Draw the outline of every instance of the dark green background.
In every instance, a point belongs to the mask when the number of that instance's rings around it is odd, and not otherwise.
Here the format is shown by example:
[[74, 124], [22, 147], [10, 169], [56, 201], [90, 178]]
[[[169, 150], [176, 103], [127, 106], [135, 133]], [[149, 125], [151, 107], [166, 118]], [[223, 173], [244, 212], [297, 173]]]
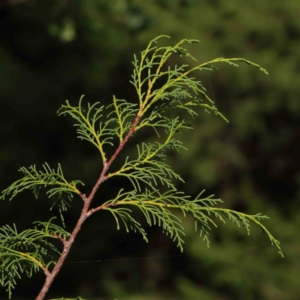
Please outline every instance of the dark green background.
[[[203, 188], [224, 200], [224, 206], [252, 214], [260, 212], [271, 217], [265, 224], [281, 242], [285, 257], [281, 259], [275, 248], [269, 245], [267, 237], [253, 224], [250, 238], [242, 229], [222, 224], [212, 234], [212, 243], [209, 250], [195, 232], [193, 220], [186, 217], [184, 224], [187, 230], [185, 251], [182, 256], [174, 244], [156, 228], [147, 228], [149, 243], [145, 243], [139, 235], [117, 230], [112, 216], [105, 212], [99, 213], [86, 222], [67, 261], [108, 260], [100, 263], [65, 264], [46, 297], [73, 297], [80, 295], [89, 299], [152, 299], [209, 299], [267, 299], [278, 300], [299, 299], [300, 242], [298, 233], [300, 222], [299, 208], [300, 184], [299, 160], [300, 110], [300, 5], [298, 0], [272, 1], [250, 0], [241, 1], [231, 0], [156, 0], [131, 1], [127, 0], [23, 1], [8, 0], [1, 2], [0, 11], [0, 163], [0, 190], [19, 178], [18, 167], [47, 162], [54, 167], [61, 161], [67, 179], [79, 179], [87, 183], [83, 192], [88, 193], [101, 169], [101, 162], [95, 148], [76, 139], [71, 120], [56, 116], [56, 111], [66, 99], [75, 104], [83, 93], [86, 101], [110, 104], [113, 95], [133, 101], [137, 99], [129, 82], [132, 69], [131, 61], [134, 53], [138, 54], [152, 38], [162, 34], [171, 35], [171, 45], [183, 38], [199, 39], [200, 43], [189, 48], [200, 63], [218, 57], [243, 57], [258, 63], [269, 71], [269, 77], [246, 65], [236, 68], [221, 65], [218, 71], [200, 77], [220, 109], [230, 121], [229, 125], [217, 117], [203, 112], [193, 123], [195, 130], [181, 136], [189, 150], [170, 157], [170, 164], [185, 178], [186, 184], [178, 184], [179, 188], [195, 197]], [[25, 193], [11, 202], [0, 202], [0, 225], [16, 223], [20, 230], [31, 226], [34, 220], [47, 221], [52, 214], [48, 209], [51, 203], [43, 196], [38, 200]], [[41, 272], [29, 280], [21, 280], [12, 299], [34, 299], [43, 284], [44, 277]], [[95, 200], [95, 205], [114, 195], [115, 191], [128, 182], [115, 181], [102, 186]], [[66, 218], [68, 229], [72, 228], [81, 208], [81, 199], [76, 199]], [[123, 151], [124, 156], [134, 150], [132, 143]], [[115, 260], [137, 257], [150, 257], [142, 260]], [[174, 64], [188, 62], [172, 60]], [[1, 292], [1, 299], [6, 299], [6, 294]]]

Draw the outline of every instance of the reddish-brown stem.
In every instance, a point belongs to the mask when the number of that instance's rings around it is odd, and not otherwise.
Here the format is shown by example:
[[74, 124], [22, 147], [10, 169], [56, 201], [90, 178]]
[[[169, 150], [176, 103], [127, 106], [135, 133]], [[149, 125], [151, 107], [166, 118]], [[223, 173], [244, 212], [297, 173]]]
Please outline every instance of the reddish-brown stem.
[[64, 246], [66, 244], [67, 240], [55, 234], [51, 234], [49, 235], [53, 236], [61, 241], [63, 244]]
[[46, 267], [43, 266], [41, 267], [47, 277], [48, 276], [51, 274]]
[[106, 179], [106, 174], [111, 165], [125, 145], [132, 134], [134, 133], [136, 126], [138, 123], [141, 117], [137, 115], [129, 131], [126, 136], [123, 140], [119, 145], [119, 146], [108, 162], [104, 162], [104, 166], [101, 174], [99, 178], [88, 197], [88, 202], [92, 200], [98, 189], [101, 183], [105, 181]]
[[57, 262], [50, 274], [47, 276], [44, 284], [40, 292], [36, 298], [36, 300], [40, 300], [44, 299], [45, 296], [53, 282], [53, 281], [60, 270], [62, 266], [77, 235], [80, 230], [82, 225], [86, 219], [87, 217], [85, 213], [87, 211], [88, 207], [85, 202], [85, 204], [79, 219], [70, 237], [66, 242], [64, 245], [64, 247], [60, 257]]
[[88, 211], [87, 216], [88, 214], [88, 217], [98, 211], [106, 208], [115, 206], [119, 203], [116, 202], [114, 203], [110, 203], [106, 205], [102, 205], [92, 209]]
[[111, 165], [125, 145], [130, 137], [134, 132], [137, 125], [141, 117], [137, 115], [129, 131], [126, 136], [123, 140], [119, 145], [115, 152], [107, 163], [106, 160], [103, 164], [103, 169], [89, 196], [87, 197], [83, 194], [80, 193], [80, 197], [83, 199], [84, 203], [83, 209], [77, 222], [69, 239], [64, 241], [64, 247], [62, 253], [52, 271], [47, 276], [44, 284], [40, 292], [36, 298], [36, 300], [42, 300], [45, 296], [52, 284], [55, 278], [59, 272], [74, 242], [77, 235], [86, 219], [90, 216], [95, 212], [105, 208], [105, 207], [118, 205], [115, 203], [113, 204], [100, 206], [89, 211], [89, 207], [101, 183], [105, 181], [107, 172]]

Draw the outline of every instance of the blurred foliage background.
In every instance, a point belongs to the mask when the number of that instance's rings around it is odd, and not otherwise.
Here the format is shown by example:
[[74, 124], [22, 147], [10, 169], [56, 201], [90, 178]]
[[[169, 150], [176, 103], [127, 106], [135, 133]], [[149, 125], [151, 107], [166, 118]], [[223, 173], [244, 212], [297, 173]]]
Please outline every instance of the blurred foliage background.
[[[39, 165], [46, 161], [54, 166], [60, 161], [67, 178], [84, 180], [87, 184], [84, 192], [88, 192], [96, 180], [102, 165], [96, 150], [77, 139], [70, 119], [56, 117], [56, 111], [66, 99], [75, 104], [82, 93], [86, 95], [86, 101], [110, 104], [113, 95], [133, 101], [137, 98], [129, 82], [132, 68], [131, 62], [134, 53], [138, 54], [153, 37], [163, 34], [171, 35], [171, 45], [183, 38], [199, 39], [200, 43], [189, 49], [200, 63], [218, 57], [243, 57], [258, 63], [269, 71], [269, 77], [243, 64], [239, 69], [220, 65], [219, 70], [199, 77], [220, 109], [230, 121], [229, 125], [215, 116], [203, 113], [192, 123], [195, 129], [182, 137], [189, 150], [170, 157], [170, 163], [185, 179], [186, 183], [178, 187], [195, 197], [203, 188], [224, 200], [224, 206], [250, 213], [260, 212], [271, 217], [265, 224], [282, 243], [285, 258], [281, 259], [266, 237], [253, 225], [250, 238], [240, 229], [221, 224], [212, 234], [212, 243], [209, 250], [195, 231], [192, 218], [183, 219], [187, 230], [185, 251], [182, 256], [170, 239], [163, 235], [160, 228], [148, 228], [150, 243], [145, 244], [141, 237], [123, 230], [118, 231], [110, 214], [101, 211], [85, 224], [65, 265], [53, 285], [47, 297], [73, 297], [80, 295], [88, 299], [139, 299], [143, 300], [178, 299], [267, 299], [278, 300], [299, 299], [300, 244], [298, 231], [300, 223], [299, 201], [300, 191], [299, 153], [300, 79], [300, 6], [298, 0], [274, 1], [248, 0], [244, 1], [228, 0], [73, 0], [7, 0], [0, 2], [0, 140], [0, 186], [1, 190], [19, 177], [17, 170], [20, 166]], [[1, 202], [0, 225], [16, 223], [19, 229], [31, 227], [34, 220], [48, 220], [51, 215], [46, 197], [36, 200], [27, 193], [11, 202]], [[21, 280], [12, 299], [34, 299], [45, 280], [41, 272], [30, 279]], [[99, 191], [96, 204], [113, 195], [116, 189], [128, 183], [116, 181], [107, 183]], [[81, 208], [81, 201], [75, 200], [67, 219], [68, 229], [72, 228]], [[194, 62], [173, 59], [172, 63], [188, 63], [192, 66]], [[124, 151], [124, 155], [135, 149], [132, 143]], [[83, 262], [103, 259], [103, 262]], [[7, 297], [1, 290], [1, 300]]]

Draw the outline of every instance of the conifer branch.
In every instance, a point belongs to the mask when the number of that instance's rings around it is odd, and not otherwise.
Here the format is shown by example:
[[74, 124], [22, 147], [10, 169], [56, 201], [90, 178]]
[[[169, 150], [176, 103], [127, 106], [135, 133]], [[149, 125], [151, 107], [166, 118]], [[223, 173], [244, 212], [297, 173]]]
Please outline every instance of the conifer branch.
[[[185, 39], [172, 46], [158, 47], [157, 43], [160, 38], [170, 38], [166, 36], [159, 36], [150, 42], [139, 58], [135, 54], [133, 62], [133, 73], [131, 82], [137, 92], [138, 100], [135, 104], [113, 96], [112, 104], [106, 107], [98, 103], [83, 105], [82, 96], [77, 106], [72, 106], [67, 100], [58, 111], [58, 115], [67, 115], [74, 119], [78, 138], [92, 144], [99, 152], [103, 167], [95, 184], [87, 196], [76, 187], [84, 182], [78, 180], [67, 181], [59, 164], [55, 171], [46, 163], [42, 165], [42, 169], [38, 171], [35, 165], [19, 169], [23, 176], [1, 192], [0, 200], [11, 200], [24, 190], [30, 190], [37, 199], [42, 188], [46, 189], [48, 197], [54, 200], [52, 207], [57, 204], [64, 227], [63, 215], [69, 206], [75, 193], [81, 198], [83, 206], [76, 224], [70, 234], [64, 228], [54, 223], [54, 217], [47, 222], [35, 222], [35, 227], [19, 233], [15, 227], [7, 225], [0, 228], [0, 283], [7, 291], [10, 298], [21, 272], [31, 277], [34, 272], [42, 270], [47, 278], [36, 300], [40, 300], [44, 298], [64, 263], [81, 228], [87, 219], [95, 213], [104, 210], [110, 212], [115, 220], [118, 229], [124, 226], [127, 232], [131, 230], [140, 233], [143, 239], [147, 241], [147, 234], [141, 223], [134, 218], [130, 206], [137, 207], [145, 218], [146, 222], [149, 226], [159, 225], [173, 240], [182, 252], [184, 244], [184, 228], [180, 218], [172, 212], [179, 209], [184, 217], [191, 214], [195, 221], [195, 230], [200, 225], [200, 234], [209, 247], [209, 234], [212, 227], [217, 227], [218, 220], [224, 223], [228, 219], [238, 226], [243, 226], [250, 235], [250, 222], [257, 224], [267, 235], [272, 245], [276, 247], [280, 255], [283, 256], [279, 242], [261, 222], [268, 217], [260, 214], [250, 215], [225, 208], [215, 207], [223, 201], [212, 196], [202, 197], [203, 191], [194, 199], [177, 190], [175, 180], [184, 181], [165, 160], [170, 151], [179, 151], [186, 149], [178, 137], [182, 131], [192, 129], [188, 120], [197, 116], [200, 108], [207, 112], [212, 112], [226, 120], [206, 91], [200, 80], [190, 76], [194, 71], [212, 71], [216, 69], [215, 64], [224, 63], [237, 67], [240, 61], [256, 68], [267, 74], [266, 70], [254, 63], [242, 58], [218, 58], [189, 69], [187, 65], [169, 67], [168, 60], [174, 54], [196, 60], [183, 45], [196, 43], [197, 40]], [[126, 157], [122, 166], [119, 170], [109, 173], [110, 168], [134, 133], [146, 128], [152, 128], [159, 140], [138, 144], [135, 158]], [[122, 176], [132, 183], [132, 191], [118, 190], [113, 198], [94, 208], [90, 207], [101, 184], [114, 176]], [[63, 246], [61, 251], [49, 242], [53, 239], [59, 239]], [[113, 148], [112, 155], [107, 158], [107, 147]], [[158, 80], [165, 83], [158, 86]]]

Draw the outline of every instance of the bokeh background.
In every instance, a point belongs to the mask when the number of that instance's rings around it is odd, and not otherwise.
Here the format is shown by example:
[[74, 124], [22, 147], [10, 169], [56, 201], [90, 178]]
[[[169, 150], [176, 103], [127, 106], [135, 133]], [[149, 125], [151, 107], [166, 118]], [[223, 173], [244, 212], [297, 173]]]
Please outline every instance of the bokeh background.
[[[106, 212], [99, 213], [86, 222], [61, 272], [46, 298], [80, 296], [90, 299], [148, 300], [187, 299], [223, 299], [254, 299], [291, 300], [300, 298], [300, 243], [299, 238], [300, 216], [299, 208], [300, 186], [299, 157], [300, 113], [300, 4], [298, 0], [273, 1], [250, 0], [142, 0], [7, 0], [0, 2], [0, 163], [0, 190], [4, 189], [19, 176], [17, 171], [20, 166], [39, 165], [46, 161], [54, 167], [60, 162], [67, 178], [86, 181], [84, 192], [88, 193], [98, 176], [101, 164], [97, 151], [88, 144], [78, 141], [71, 120], [56, 116], [56, 111], [66, 99], [75, 104], [83, 93], [86, 101], [110, 104], [113, 95], [133, 101], [137, 98], [129, 82], [132, 69], [133, 53], [138, 54], [156, 35], [167, 34], [172, 38], [166, 42], [173, 44], [183, 38], [199, 39], [200, 43], [188, 48], [200, 63], [218, 57], [243, 57], [260, 64], [270, 72], [268, 76], [246, 65], [235, 68], [219, 65], [219, 70], [199, 77], [223, 114], [230, 120], [229, 125], [217, 117], [203, 112], [193, 121], [194, 131], [181, 136], [188, 150], [170, 157], [169, 163], [187, 182], [177, 187], [194, 196], [204, 189], [225, 200], [224, 206], [249, 213], [264, 213], [271, 218], [264, 223], [281, 242], [285, 258], [280, 257], [265, 235], [253, 225], [251, 236], [229, 224], [222, 224], [212, 232], [210, 249], [195, 232], [193, 220], [185, 217], [186, 245], [182, 255], [170, 239], [162, 234], [160, 228], [147, 228], [149, 243], [145, 243], [138, 234], [117, 231], [113, 218]], [[20, 230], [30, 227], [35, 220], [47, 221], [54, 212], [49, 212], [50, 203], [43, 194], [38, 201], [26, 192], [11, 202], [0, 202], [0, 225], [16, 223]], [[12, 299], [34, 299], [45, 280], [41, 272], [30, 279], [21, 279]], [[99, 190], [95, 204], [103, 202], [128, 182], [116, 181], [105, 185]], [[68, 229], [72, 228], [81, 208], [81, 201], [76, 198], [66, 218]], [[136, 149], [132, 143], [123, 152], [124, 157]], [[193, 67], [194, 61], [172, 60], [175, 64], [188, 63]], [[1, 290], [1, 300], [8, 296]]]

